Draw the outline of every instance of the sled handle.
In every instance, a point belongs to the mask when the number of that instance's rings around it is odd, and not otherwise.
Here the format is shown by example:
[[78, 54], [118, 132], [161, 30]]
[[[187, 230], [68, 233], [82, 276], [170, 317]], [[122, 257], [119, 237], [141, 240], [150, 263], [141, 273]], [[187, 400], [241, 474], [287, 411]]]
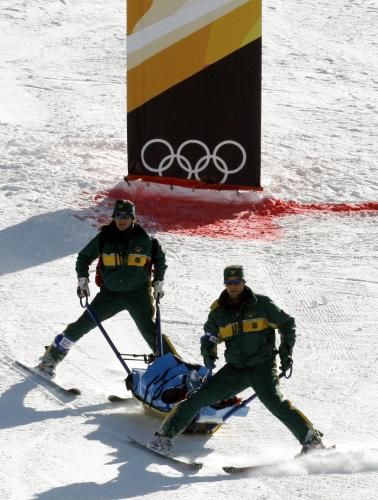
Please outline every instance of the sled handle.
[[112, 349], [118, 359], [129, 376], [132, 372], [120, 354], [118, 350], [108, 334], [97, 317], [94, 311], [91, 307], [88, 302], [88, 298], [85, 296], [85, 302], [83, 306], [82, 298], [80, 298], [80, 303], [82, 307], [86, 309], [90, 316], [101, 332]]
[[162, 357], [163, 355], [163, 342], [161, 330], [161, 315], [160, 311], [159, 298], [157, 298], [156, 301], [156, 320], [155, 318], [156, 326], [156, 345], [158, 357]]

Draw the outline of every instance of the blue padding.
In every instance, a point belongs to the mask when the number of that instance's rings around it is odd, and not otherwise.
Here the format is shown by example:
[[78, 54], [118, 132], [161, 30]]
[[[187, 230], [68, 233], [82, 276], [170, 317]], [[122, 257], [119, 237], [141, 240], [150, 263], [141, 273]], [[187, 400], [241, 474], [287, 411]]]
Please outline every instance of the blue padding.
[[[161, 400], [161, 396], [163, 392], [169, 389], [185, 386], [185, 381], [186, 377], [192, 368], [169, 352], [155, 361], [145, 370], [141, 369], [133, 369], [132, 374], [133, 386], [132, 391], [135, 397], [154, 408], [165, 413], [169, 413], [176, 404], [168, 404]], [[206, 378], [208, 374], [208, 369], [202, 366], [197, 371], [200, 377]]]
[[[133, 369], [132, 374], [133, 387], [132, 390], [134, 396], [158, 411], [168, 414], [177, 403], [168, 404], [161, 400], [162, 393], [168, 389], [185, 387], [187, 376], [193, 368], [170, 353], [159, 358], [145, 369]], [[236, 405], [217, 409], [210, 406], [202, 407], [195, 419], [196, 423], [222, 424], [224, 416]], [[197, 372], [200, 377], [205, 380], [210, 371], [206, 367], [200, 366]], [[235, 416], [246, 416], [249, 408], [241, 406], [235, 414]]]

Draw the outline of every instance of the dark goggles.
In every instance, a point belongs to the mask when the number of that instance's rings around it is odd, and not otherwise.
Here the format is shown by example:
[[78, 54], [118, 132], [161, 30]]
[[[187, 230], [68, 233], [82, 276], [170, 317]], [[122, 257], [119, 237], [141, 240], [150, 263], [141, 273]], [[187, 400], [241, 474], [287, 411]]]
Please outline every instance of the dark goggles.
[[231, 280], [225, 280], [224, 283], [226, 286], [229, 285], [237, 285], [241, 283], [242, 283], [243, 280], [241, 279], [235, 279]]
[[114, 218], [117, 219], [121, 219], [123, 220], [128, 219], [132, 219], [132, 217], [129, 213], [125, 212], [115, 212], [114, 214]]

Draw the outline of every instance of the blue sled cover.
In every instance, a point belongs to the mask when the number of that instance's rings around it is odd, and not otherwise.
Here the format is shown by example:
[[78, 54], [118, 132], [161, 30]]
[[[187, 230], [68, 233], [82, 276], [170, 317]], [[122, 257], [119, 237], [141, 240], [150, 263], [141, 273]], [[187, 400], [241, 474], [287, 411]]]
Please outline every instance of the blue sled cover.
[[[145, 369], [133, 369], [131, 379], [131, 390], [135, 398], [139, 400], [146, 406], [165, 416], [170, 413], [176, 404], [189, 396], [191, 391], [198, 390], [206, 381], [210, 371], [204, 366], [186, 363], [179, 358], [170, 353], [157, 359]], [[224, 421], [224, 416], [233, 408], [240, 405], [241, 400], [239, 399], [233, 404], [232, 400], [209, 406], [202, 408], [194, 421], [199, 424], [222, 424]], [[245, 416], [248, 412], [248, 407], [241, 406], [239, 410], [235, 412], [235, 416]]]

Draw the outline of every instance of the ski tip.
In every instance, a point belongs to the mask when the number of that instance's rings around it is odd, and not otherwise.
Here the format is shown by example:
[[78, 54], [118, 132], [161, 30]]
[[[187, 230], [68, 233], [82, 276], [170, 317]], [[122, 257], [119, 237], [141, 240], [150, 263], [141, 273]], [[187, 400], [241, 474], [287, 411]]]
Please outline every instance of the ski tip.
[[81, 395], [81, 390], [75, 387], [67, 389], [67, 393], [71, 394], [76, 396]]
[[236, 474], [240, 473], [245, 472], [245, 470], [244, 468], [240, 468], [231, 466], [226, 466], [222, 467], [223, 471], [227, 473], [228, 474]]
[[225, 466], [221, 468], [223, 469], [223, 471], [229, 474], [235, 473], [235, 468], [230, 466]]
[[202, 469], [203, 465], [203, 463], [199, 462], [192, 462], [193, 469], [198, 471], [198, 470]]
[[112, 394], [110, 395], [109, 395], [107, 399], [111, 402], [114, 403], [123, 403], [133, 398], [126, 398]]
[[228, 474], [242, 474], [256, 472], [265, 469], [271, 465], [275, 465], [273, 464], [262, 464], [262, 465], [240, 466], [241, 467], [231, 466], [224, 466], [222, 467], [223, 471], [227, 473]]

